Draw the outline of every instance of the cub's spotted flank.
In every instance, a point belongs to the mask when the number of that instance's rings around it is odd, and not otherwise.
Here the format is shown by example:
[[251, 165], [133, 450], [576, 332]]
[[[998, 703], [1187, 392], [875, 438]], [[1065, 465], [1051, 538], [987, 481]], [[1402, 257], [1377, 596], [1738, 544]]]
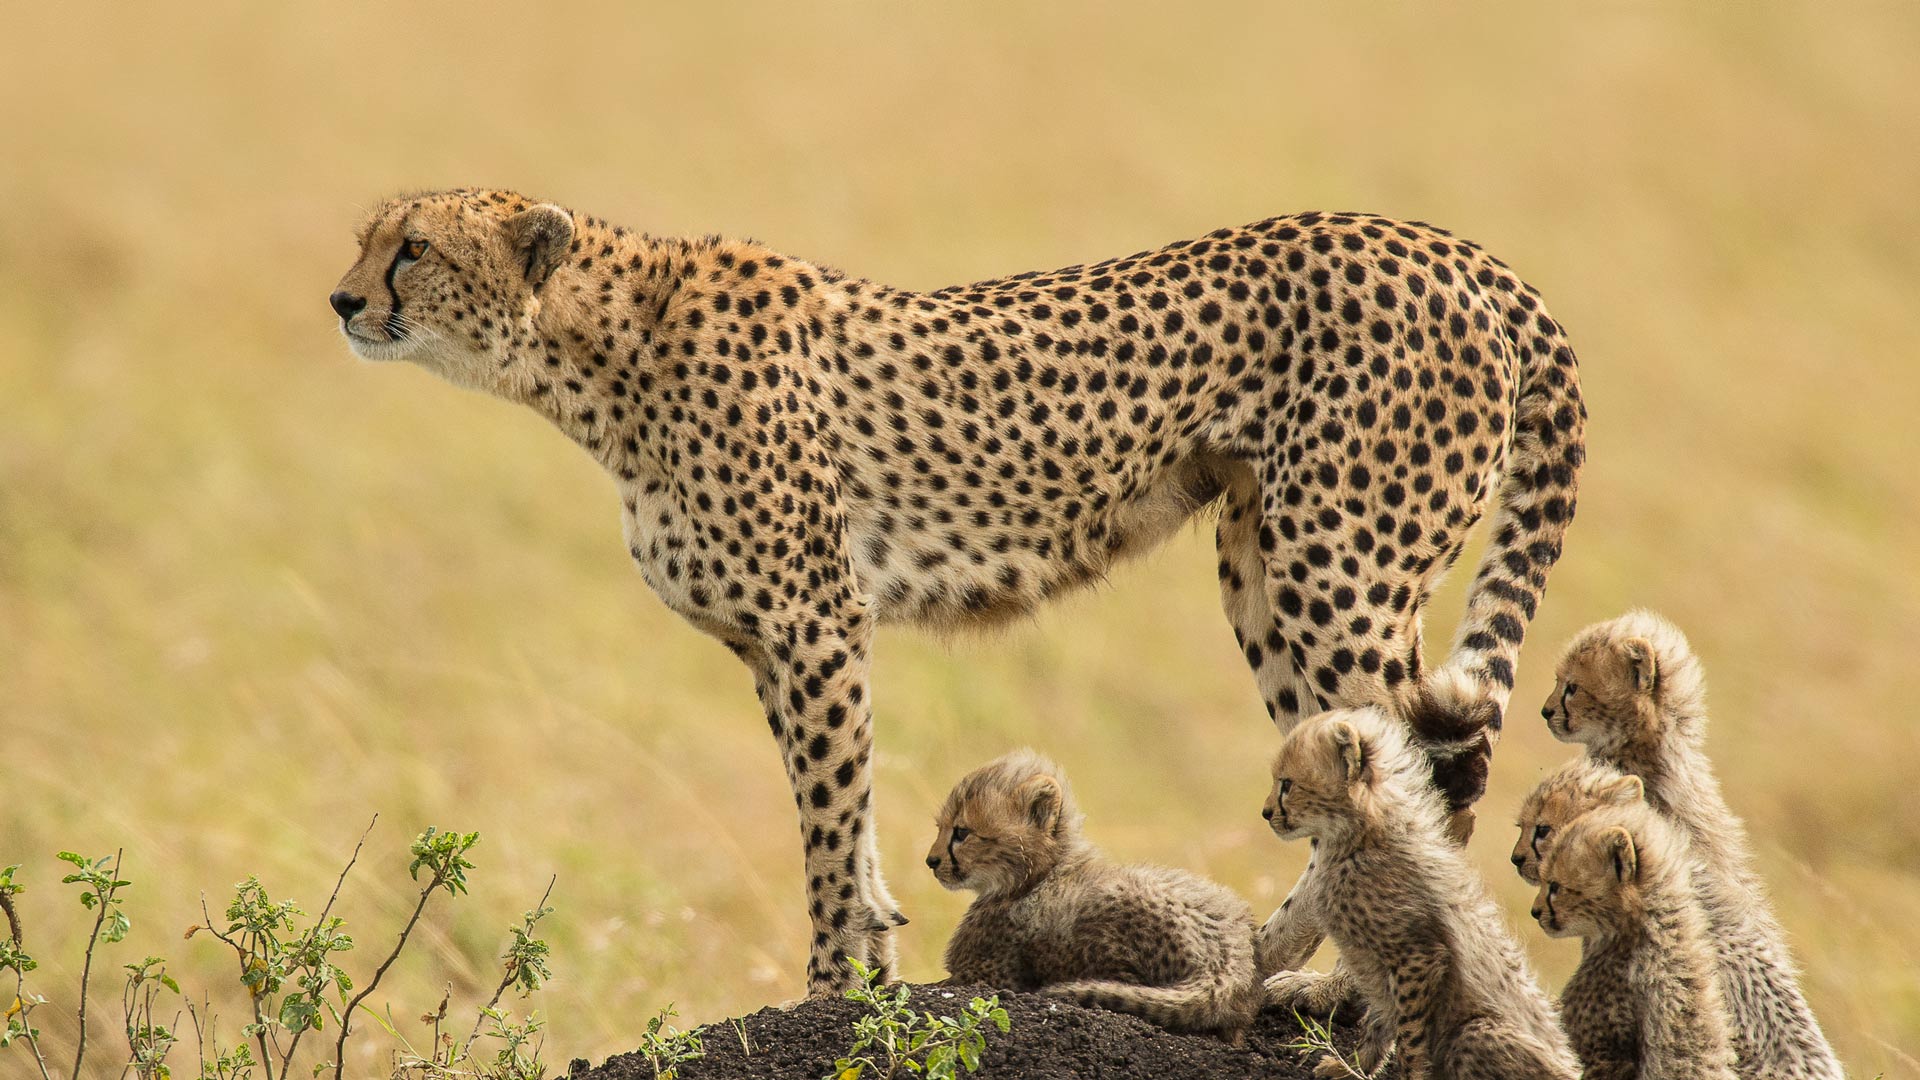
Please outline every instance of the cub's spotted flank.
[[[1217, 508], [1218, 573], [1225, 611], [1275, 724], [1336, 705], [1381, 704], [1416, 726], [1460, 820], [1481, 790], [1520, 648], [1573, 515], [1585, 420], [1572, 348], [1536, 292], [1483, 250], [1431, 226], [1357, 214], [1306, 213], [1223, 230], [1124, 258], [919, 293], [856, 279], [747, 241], [658, 239], [506, 191], [460, 190], [394, 198], [367, 217], [358, 258], [330, 299], [353, 351], [368, 359], [402, 359], [539, 411], [604, 465], [620, 491], [628, 547], [648, 583], [676, 613], [729, 646], [751, 670], [799, 809], [811, 927], [809, 993], [832, 994], [850, 984], [849, 955], [889, 970], [901, 916], [880, 875], [872, 809], [870, 664], [876, 624], [965, 625], [1005, 620], [1105, 575], [1116, 562], [1150, 549], [1204, 509]], [[1493, 534], [1450, 659], [1432, 671], [1422, 664], [1421, 609], [1482, 516]]]
[[[1507, 1080], [1573, 1079], [1579, 1070], [1551, 1005], [1465, 853], [1443, 830], [1443, 806], [1420, 755], [1379, 709], [1329, 711], [1298, 726], [1285, 740], [1273, 764], [1274, 784], [1262, 812], [1282, 839], [1311, 838], [1315, 865], [1284, 904], [1275, 937], [1293, 937], [1285, 920], [1302, 919], [1327, 928], [1367, 1005], [1366, 1037], [1357, 1053], [1359, 1066], [1370, 1073], [1391, 1049], [1400, 1057], [1402, 1075]], [[1292, 1000], [1297, 972], [1279, 972], [1268, 979], [1269, 998], [1282, 1006]], [[1348, 1076], [1343, 1063], [1329, 1058], [1316, 1071], [1323, 1076]], [[1305, 957], [1282, 958], [1293, 966]]]
[[1703, 670], [1683, 633], [1669, 621], [1652, 612], [1638, 611], [1586, 628], [1572, 640], [1556, 667], [1556, 684], [1542, 710], [1551, 731], [1562, 740], [1583, 744], [1590, 758], [1642, 779], [1647, 801], [1679, 827], [1700, 864], [1693, 881], [1704, 906], [1732, 1024], [1731, 1035], [1741, 1075], [1812, 1080], [1838, 1080], [1844, 1073], [1802, 991], [1785, 932], [1770, 908], [1765, 883], [1754, 869], [1744, 825], [1726, 803], [1705, 748], [1707, 718]]
[[978, 769], [958, 782], [938, 814], [936, 838], [925, 860], [943, 886], [978, 893], [946, 949], [946, 963], [953, 981], [1051, 993], [1101, 1007], [1138, 1014], [1173, 1030], [1214, 1032], [1237, 1042], [1259, 1008], [1260, 994], [1254, 960], [1252, 914], [1246, 903], [1222, 886], [1174, 869], [1108, 864], [1081, 835], [1081, 819], [1063, 773], [1049, 761], [1023, 750]]

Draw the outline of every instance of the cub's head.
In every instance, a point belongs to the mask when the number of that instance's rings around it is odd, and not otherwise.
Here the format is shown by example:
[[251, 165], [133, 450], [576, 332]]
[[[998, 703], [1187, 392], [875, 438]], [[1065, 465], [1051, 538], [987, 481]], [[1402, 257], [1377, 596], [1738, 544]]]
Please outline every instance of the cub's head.
[[412, 360], [460, 385], [484, 389], [497, 387], [501, 370], [512, 364], [515, 347], [533, 342], [532, 323], [546, 279], [567, 256], [574, 238], [574, 217], [566, 210], [508, 193], [465, 189], [397, 198], [378, 206], [362, 224], [358, 236], [361, 252], [329, 298], [351, 350], [366, 360]]
[[1673, 624], [1653, 612], [1637, 611], [1584, 629], [1567, 647], [1556, 668], [1556, 683], [1541, 711], [1552, 733], [1562, 741], [1584, 744], [1592, 755], [1616, 760], [1622, 753], [1650, 747], [1666, 737], [1698, 738], [1704, 721], [1704, 686], [1699, 665], [1684, 635]]
[[1522, 802], [1516, 822], [1519, 833], [1510, 859], [1521, 877], [1530, 884], [1539, 885], [1539, 866], [1563, 829], [1575, 819], [1596, 807], [1637, 803], [1643, 800], [1644, 788], [1641, 779], [1584, 757], [1573, 759], [1543, 780]]
[[1601, 807], [1574, 820], [1550, 849], [1542, 863], [1540, 888], [1531, 913], [1550, 937], [1591, 937], [1612, 935], [1637, 925], [1644, 916], [1646, 896], [1680, 869], [1682, 843], [1667, 824], [1645, 804]]
[[1410, 747], [1402, 725], [1377, 707], [1327, 711], [1298, 724], [1285, 739], [1272, 764], [1273, 785], [1261, 812], [1281, 839], [1338, 837], [1375, 824], [1387, 805], [1411, 800], [1418, 812], [1437, 822], [1442, 808], [1429, 782], [1429, 768], [1425, 755]]
[[970, 890], [985, 898], [1022, 893], [1034, 886], [1066, 858], [1085, 850], [1080, 835], [1081, 818], [1062, 769], [1029, 749], [1009, 754], [968, 774], [952, 790], [936, 817], [936, 836], [925, 861], [941, 884], [951, 890]]

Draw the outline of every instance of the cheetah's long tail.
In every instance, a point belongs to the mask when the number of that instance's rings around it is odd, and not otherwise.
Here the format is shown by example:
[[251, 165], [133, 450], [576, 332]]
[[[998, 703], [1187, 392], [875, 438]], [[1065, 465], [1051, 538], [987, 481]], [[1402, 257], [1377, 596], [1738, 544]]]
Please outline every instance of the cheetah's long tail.
[[1466, 611], [1449, 659], [1424, 677], [1407, 720], [1435, 756], [1435, 779], [1454, 810], [1471, 805], [1484, 792], [1490, 758], [1512, 692], [1518, 654], [1575, 511], [1577, 480], [1584, 457], [1585, 407], [1581, 396], [1575, 357], [1560, 326], [1546, 314], [1529, 288], [1513, 295], [1517, 305], [1504, 326], [1519, 356], [1513, 435], [1500, 480], [1489, 545], [1469, 589]]
[[1045, 992], [1084, 1004], [1140, 1016], [1158, 1025], [1175, 1031], [1217, 1033], [1234, 1042], [1250, 1025], [1261, 1003], [1258, 988], [1251, 980], [1206, 977], [1162, 988], [1107, 980], [1079, 980], [1045, 987]]

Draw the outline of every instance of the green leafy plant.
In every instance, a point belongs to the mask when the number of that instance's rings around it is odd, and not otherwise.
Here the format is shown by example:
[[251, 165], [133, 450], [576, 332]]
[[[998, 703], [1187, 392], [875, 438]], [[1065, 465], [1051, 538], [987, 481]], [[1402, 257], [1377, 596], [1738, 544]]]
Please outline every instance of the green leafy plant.
[[653, 1070], [656, 1080], [676, 1080], [679, 1065], [706, 1056], [699, 1028], [682, 1032], [667, 1021], [677, 1015], [672, 1004], [668, 1004], [657, 1014], [648, 1020], [646, 1031], [642, 1036], [638, 1052], [647, 1059]]
[[[409, 875], [420, 887], [413, 909], [390, 951], [359, 990], [338, 960], [356, 944], [332, 909], [374, 825], [369, 823], [318, 916], [309, 921], [297, 902], [273, 898], [256, 876], [238, 883], [218, 920], [202, 896], [203, 923], [188, 929], [188, 939], [204, 931], [232, 951], [252, 1011], [236, 1045], [222, 1046], [218, 1021], [207, 999], [186, 999], [162, 956], [126, 964], [121, 1007], [128, 1054], [117, 1067], [138, 1080], [174, 1080], [169, 1058], [182, 1040], [180, 1010], [190, 1017], [200, 1080], [289, 1080], [303, 1035], [334, 1026], [333, 1059], [311, 1065], [314, 1076], [331, 1070], [336, 1080], [344, 1075], [344, 1050], [356, 1016], [371, 1017], [399, 1038], [390, 1016], [375, 1012], [365, 1001], [401, 954], [434, 892], [457, 896], [468, 891], [469, 854], [480, 835], [427, 828], [410, 845]], [[393, 1075], [440, 1080], [540, 1080], [544, 1021], [535, 1013], [519, 1021], [498, 1005], [508, 989], [529, 995], [550, 978], [550, 946], [536, 934], [554, 884], [551, 879], [539, 903], [509, 930], [500, 980], [463, 1041], [443, 1029], [450, 1001], [421, 1019], [433, 1023], [433, 1040], [423, 1056], [400, 1039]], [[12, 982], [0, 1038], [0, 1051], [21, 1043], [42, 1080], [54, 1080], [32, 1012], [48, 1002], [28, 987], [28, 975], [40, 965], [23, 947], [24, 936], [16, 898], [23, 890], [17, 865], [0, 868], [0, 908], [8, 929], [0, 941], [0, 979]], [[86, 993], [96, 946], [125, 940], [132, 924], [122, 906], [121, 854], [95, 859], [61, 851], [57, 858], [73, 868], [62, 883], [81, 885], [80, 902], [95, 915], [77, 992], [75, 1049], [71, 1080], [79, 1080], [88, 1049]], [[171, 1016], [166, 1015], [169, 996], [179, 1002]]]
[[854, 1021], [854, 1042], [826, 1080], [860, 1080], [870, 1075], [878, 1080], [893, 1080], [903, 1074], [946, 1080], [978, 1070], [985, 1049], [988, 1024], [1005, 1034], [1011, 1022], [998, 997], [971, 999], [965, 1010], [952, 1018], [914, 1009], [910, 1003], [910, 987], [889, 988], [877, 984], [877, 971], [857, 960], [848, 958], [862, 982], [845, 995], [869, 1010]]
[[96, 918], [85, 953], [78, 992], [76, 1049], [72, 1076], [78, 1080], [86, 1050], [87, 1028], [87, 995], [95, 945], [102, 943], [116, 943], [124, 939], [131, 925], [118, 900], [119, 889], [132, 885], [130, 881], [120, 878], [121, 853], [92, 860], [71, 851], [61, 851], [56, 858], [73, 865], [78, 869], [62, 878], [62, 884], [79, 884], [83, 886], [80, 898], [83, 907], [95, 912]]
[[[510, 1014], [496, 1006], [510, 987], [523, 997], [539, 989], [551, 975], [547, 962], [550, 951], [548, 943], [534, 934], [539, 922], [554, 910], [546, 905], [554, 883], [551, 879], [538, 904], [523, 914], [520, 925], [508, 928], [509, 944], [502, 955], [503, 975], [488, 1001], [478, 1009], [474, 1025], [464, 1042], [443, 1029], [451, 1001], [450, 986], [436, 1010], [419, 1017], [432, 1028], [427, 1052], [422, 1056], [401, 1034], [390, 1016], [374, 1018], [404, 1047], [395, 1056], [394, 1075], [397, 1080], [453, 1080], [470, 1077], [485, 1080], [540, 1080], [546, 1072], [540, 1058], [543, 1041], [539, 1035], [545, 1023], [536, 1012], [516, 1023]], [[491, 1058], [479, 1059], [475, 1054], [483, 1039], [499, 1043]]]
[[1302, 1032], [1284, 1046], [1295, 1051], [1303, 1058], [1318, 1055], [1337, 1064], [1351, 1080], [1370, 1080], [1379, 1070], [1379, 1065], [1372, 1071], [1363, 1070], [1339, 1049], [1333, 1040], [1330, 1028], [1318, 1020], [1295, 1011], [1293, 1015]]

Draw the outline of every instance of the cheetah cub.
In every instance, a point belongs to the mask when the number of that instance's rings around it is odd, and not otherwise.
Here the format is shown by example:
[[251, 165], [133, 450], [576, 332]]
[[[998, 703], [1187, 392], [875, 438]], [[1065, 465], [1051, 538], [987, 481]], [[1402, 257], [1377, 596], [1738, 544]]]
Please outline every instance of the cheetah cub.
[[[1263, 812], [1281, 839], [1309, 838], [1315, 843], [1314, 866], [1287, 900], [1280, 917], [1324, 924], [1369, 1007], [1357, 1064], [1369, 1072], [1390, 1052], [1398, 1052], [1406, 1077], [1472, 1077], [1478, 1080], [1574, 1078], [1578, 1065], [1549, 1002], [1463, 851], [1444, 834], [1445, 806], [1430, 782], [1426, 756], [1408, 745], [1402, 726], [1375, 708], [1329, 711], [1301, 724], [1284, 741], [1273, 766], [1274, 783]], [[1271, 1000], [1285, 1000], [1296, 972], [1281, 972], [1266, 982]], [[1328, 1058], [1315, 1069], [1320, 1076], [1344, 1075], [1344, 1065]]]
[[1734, 1080], [1727, 1018], [1707, 923], [1690, 882], [1688, 843], [1647, 806], [1605, 806], [1578, 817], [1552, 846], [1541, 867], [1542, 884], [1531, 913], [1550, 936], [1583, 938], [1582, 960], [1561, 995], [1561, 1020], [1590, 1080], [1634, 1080], [1637, 1076], [1667, 1080]]
[[1539, 885], [1539, 866], [1556, 835], [1585, 812], [1606, 805], [1629, 805], [1643, 801], [1644, 789], [1641, 779], [1589, 758], [1574, 758], [1541, 781], [1523, 801], [1516, 819], [1519, 835], [1510, 858], [1522, 879], [1532, 885]]
[[1082, 821], [1062, 769], [1030, 750], [1007, 755], [967, 775], [955, 786], [937, 815], [937, 835], [925, 861], [943, 887], [977, 893], [947, 946], [946, 963], [952, 981], [1043, 992], [1142, 1017], [1172, 1030], [1214, 1033], [1238, 1043], [1260, 1006], [1260, 983], [1254, 960], [1252, 910], [1231, 891], [1197, 876], [1172, 869], [1110, 864], [1081, 834]]
[[1693, 880], [1708, 921], [1732, 1024], [1733, 1045], [1741, 1076], [1841, 1080], [1842, 1070], [1802, 993], [1784, 931], [1769, 906], [1763, 881], [1754, 870], [1744, 826], [1726, 804], [1704, 747], [1707, 720], [1702, 668], [1680, 630], [1656, 613], [1637, 611], [1582, 630], [1558, 662], [1555, 688], [1542, 710], [1550, 729], [1560, 740], [1583, 744], [1589, 758], [1642, 779], [1647, 801], [1679, 826], [1698, 861]]

